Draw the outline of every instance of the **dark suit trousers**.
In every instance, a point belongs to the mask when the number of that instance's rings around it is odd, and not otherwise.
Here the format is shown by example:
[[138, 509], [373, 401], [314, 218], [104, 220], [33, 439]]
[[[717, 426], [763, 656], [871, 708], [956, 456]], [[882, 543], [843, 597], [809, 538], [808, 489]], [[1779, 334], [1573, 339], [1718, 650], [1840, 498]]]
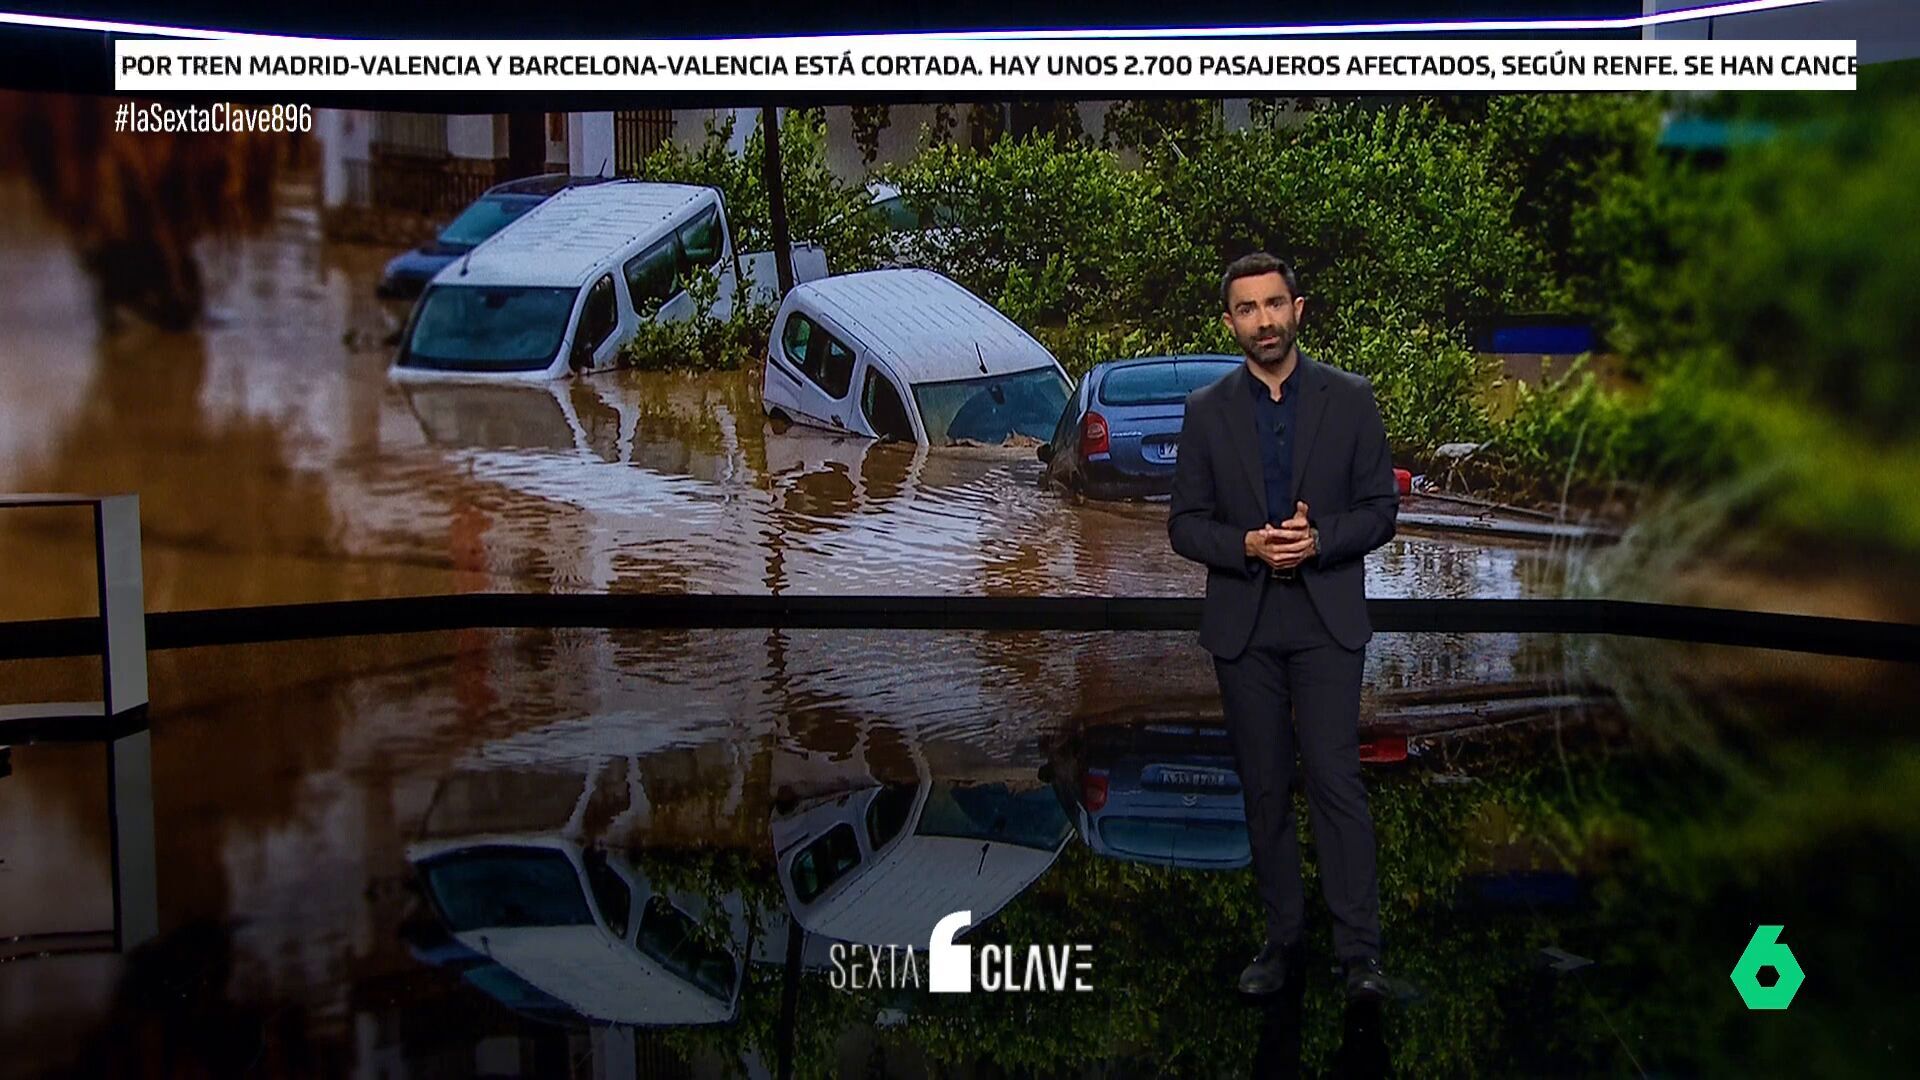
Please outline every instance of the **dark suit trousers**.
[[1304, 911], [1300, 850], [1292, 793], [1296, 751], [1304, 767], [1309, 814], [1325, 898], [1333, 918], [1335, 953], [1340, 961], [1381, 955], [1375, 839], [1360, 770], [1357, 731], [1365, 649], [1347, 650], [1328, 634], [1303, 585], [1268, 579], [1251, 641], [1239, 658], [1215, 662], [1245, 802], [1254, 871], [1271, 940], [1290, 944], [1301, 939]]

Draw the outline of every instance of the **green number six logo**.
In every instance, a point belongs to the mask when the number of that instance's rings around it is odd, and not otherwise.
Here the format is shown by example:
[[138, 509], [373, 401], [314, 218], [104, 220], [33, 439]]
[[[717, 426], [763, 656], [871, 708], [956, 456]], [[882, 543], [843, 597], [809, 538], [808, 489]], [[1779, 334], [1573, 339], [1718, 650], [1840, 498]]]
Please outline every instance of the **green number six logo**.
[[[1804, 980], [1804, 974], [1789, 947], [1777, 940], [1783, 929], [1781, 925], [1760, 925], [1756, 930], [1729, 977], [1750, 1010], [1783, 1010], [1787, 1008]], [[1771, 966], [1778, 974], [1773, 986], [1762, 986], [1757, 977], [1759, 970]]]

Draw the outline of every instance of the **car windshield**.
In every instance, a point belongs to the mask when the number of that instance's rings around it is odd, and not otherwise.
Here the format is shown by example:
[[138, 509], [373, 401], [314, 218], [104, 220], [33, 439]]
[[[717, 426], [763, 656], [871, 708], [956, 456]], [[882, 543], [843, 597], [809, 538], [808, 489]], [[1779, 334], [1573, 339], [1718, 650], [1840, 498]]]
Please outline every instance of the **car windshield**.
[[915, 385], [913, 389], [930, 445], [943, 445], [962, 442], [1000, 444], [1017, 435], [1043, 441], [1050, 435], [1071, 390], [1066, 380], [1053, 366], [1018, 373]]
[[941, 782], [932, 786], [915, 834], [1004, 843], [1054, 852], [1071, 829], [1050, 787], [1016, 791], [1003, 784], [980, 784], [957, 786]]
[[449, 930], [456, 933], [493, 928], [591, 925], [592, 920], [574, 865], [560, 852], [548, 849], [499, 847], [468, 850], [433, 859], [422, 866], [425, 883]]
[[439, 232], [438, 239], [442, 245], [459, 248], [470, 248], [490, 237], [540, 203], [539, 199], [520, 197], [481, 197]]
[[565, 333], [577, 290], [565, 288], [513, 287], [431, 286], [420, 303], [401, 363], [409, 366], [488, 371], [539, 370], [551, 362]]
[[643, 916], [637, 943], [644, 953], [710, 996], [724, 1002], [730, 1000], [736, 967], [733, 955], [705, 938], [699, 925], [662, 896], [650, 897]]
[[1099, 394], [1102, 404], [1111, 406], [1168, 405], [1183, 403], [1188, 394], [1218, 380], [1238, 366], [1238, 362], [1229, 360], [1187, 360], [1129, 365], [1112, 369], [1101, 383]]
[[1105, 817], [1098, 824], [1100, 837], [1114, 854], [1156, 859], [1182, 858], [1200, 862], [1232, 862], [1247, 858], [1250, 850], [1247, 828], [1243, 822], [1230, 820], [1191, 820], [1133, 817]]

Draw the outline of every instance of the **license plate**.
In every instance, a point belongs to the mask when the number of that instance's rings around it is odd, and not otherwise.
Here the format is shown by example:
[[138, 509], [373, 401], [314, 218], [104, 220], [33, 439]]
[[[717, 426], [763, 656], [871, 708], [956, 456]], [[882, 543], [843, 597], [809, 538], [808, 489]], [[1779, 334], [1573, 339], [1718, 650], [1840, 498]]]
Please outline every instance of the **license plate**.
[[1144, 770], [1143, 781], [1147, 787], [1218, 792], [1237, 792], [1240, 786], [1237, 774], [1231, 770], [1184, 766], [1153, 765]]

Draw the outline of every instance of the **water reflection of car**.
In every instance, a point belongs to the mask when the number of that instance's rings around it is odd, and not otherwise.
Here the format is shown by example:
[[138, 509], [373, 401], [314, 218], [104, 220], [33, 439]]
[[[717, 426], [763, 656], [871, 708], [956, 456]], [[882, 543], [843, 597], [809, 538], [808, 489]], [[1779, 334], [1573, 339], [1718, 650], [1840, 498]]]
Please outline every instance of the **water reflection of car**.
[[565, 188], [606, 182], [608, 177], [553, 174], [520, 178], [491, 187], [437, 233], [433, 241], [398, 255], [387, 263], [376, 289], [379, 299], [412, 303], [441, 269], [559, 191]]
[[1040, 785], [1021, 789], [999, 782], [963, 783], [922, 776], [917, 784], [881, 784], [808, 799], [784, 810], [776, 804], [771, 824], [779, 877], [792, 914], [810, 933], [861, 944], [926, 947], [936, 922], [954, 911], [971, 911], [974, 925], [985, 921], [1033, 883], [1052, 864], [1073, 833], [1051, 792]]
[[488, 385], [453, 383], [406, 384], [400, 391], [429, 441], [438, 446], [461, 449], [531, 449], [590, 452], [608, 463], [622, 460], [623, 447], [631, 447], [639, 419], [631, 404], [602, 392], [590, 379], [539, 385]]
[[595, 834], [588, 821], [619, 820], [623, 782], [606, 768], [552, 768], [455, 773], [437, 788], [419, 839], [406, 852], [432, 908], [454, 941], [592, 1021], [642, 1026], [680, 1026], [730, 1022], [736, 1013], [748, 955], [745, 910], [738, 902], [714, 911], [700, 898], [658, 888], [628, 849]]
[[587, 1021], [566, 1004], [455, 939], [436, 918], [410, 919], [402, 922], [399, 934], [416, 961], [452, 973], [515, 1013], [537, 1021], [550, 1023], [583, 1024]]
[[814, 431], [798, 429], [765, 441], [766, 471], [770, 494], [781, 517], [781, 529], [797, 534], [820, 533], [856, 527], [860, 516], [913, 497], [929, 452], [917, 446], [878, 443], [864, 438], [828, 436]]
[[1230, 355], [1202, 354], [1109, 361], [1094, 366], [1082, 380], [1053, 427], [1049, 442], [1037, 449], [1049, 482], [1098, 499], [1165, 495], [1171, 489], [1187, 394], [1235, 371], [1243, 361]]
[[939, 446], [960, 443], [1001, 444], [1016, 436], [1046, 439], [1068, 397], [1070, 382], [1054, 356], [1013, 321], [954, 281], [926, 269], [885, 269], [831, 277], [797, 286], [783, 301], [775, 318], [763, 383], [763, 405], [770, 415], [839, 432]]
[[1250, 851], [1242, 790], [1226, 730], [1174, 724], [1094, 727], [1065, 741], [1050, 758], [1044, 774], [1089, 849], [1101, 856], [1152, 865], [1190, 869], [1233, 869], [1250, 864]]

